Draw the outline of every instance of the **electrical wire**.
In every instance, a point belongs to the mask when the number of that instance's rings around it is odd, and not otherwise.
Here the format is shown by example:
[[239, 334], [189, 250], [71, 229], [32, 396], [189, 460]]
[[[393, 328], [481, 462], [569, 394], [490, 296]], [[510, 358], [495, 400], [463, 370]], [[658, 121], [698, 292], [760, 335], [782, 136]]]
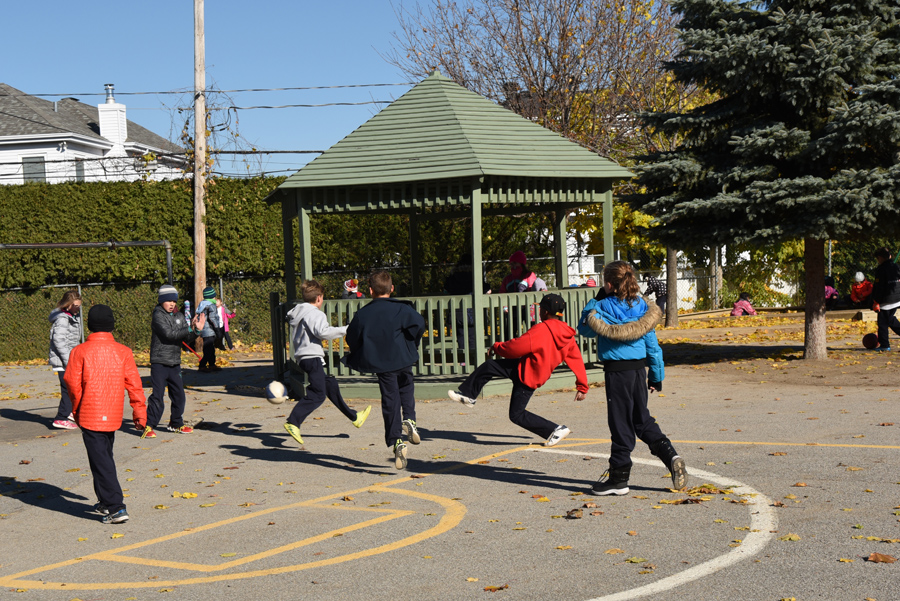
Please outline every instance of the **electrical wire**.
[[[216, 93], [270, 92], [281, 91], [321, 90], [336, 89], [345, 89], [375, 87], [404, 86], [410, 87], [414, 83], [376, 83], [374, 84], [357, 84], [325, 86], [288, 87], [266, 88], [253, 88], [228, 90], [210, 89], [205, 90], [205, 94]], [[23, 97], [27, 96], [48, 97], [100, 96], [106, 96], [106, 91], [102, 92], [65, 93], [7, 94], [0, 94], [0, 96]], [[184, 89], [180, 90], [160, 91], [127, 92], [115, 91], [114, 95], [128, 96], [147, 95], [169, 95], [194, 93], [194, 89]]]

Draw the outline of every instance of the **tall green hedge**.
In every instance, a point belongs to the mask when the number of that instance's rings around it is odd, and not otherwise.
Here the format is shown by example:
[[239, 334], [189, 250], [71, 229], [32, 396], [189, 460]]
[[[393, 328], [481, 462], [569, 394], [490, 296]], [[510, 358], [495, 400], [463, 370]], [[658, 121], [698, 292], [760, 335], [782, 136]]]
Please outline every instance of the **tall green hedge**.
[[[172, 243], [174, 280], [190, 280], [193, 276], [193, 201], [190, 181], [142, 182], [77, 182], [56, 184], [36, 183], [0, 187], [0, 243], [84, 242], [168, 240]], [[263, 202], [284, 178], [209, 179], [206, 222], [208, 278], [242, 276], [284, 276], [284, 259], [280, 206]], [[314, 215], [311, 221], [313, 270], [336, 283], [355, 274], [362, 276], [374, 268], [398, 269], [397, 292], [402, 294], [409, 288], [402, 270], [409, 265], [409, 218], [405, 215]], [[165, 252], [161, 247], [140, 248], [17, 250], [0, 251], [0, 289], [74, 283], [148, 281], [162, 284], [166, 276]], [[547, 214], [488, 218], [483, 226], [484, 258], [505, 260], [513, 251], [523, 249], [530, 256], [546, 256], [553, 253], [548, 234], [552, 229]], [[419, 234], [421, 261], [438, 267], [423, 270], [422, 290], [439, 293], [447, 271], [467, 249], [469, 225], [467, 218], [422, 223]], [[502, 263], [490, 274], [498, 285], [506, 266]], [[340, 295], [340, 288], [328, 290], [329, 295]], [[302, 250], [294, 248], [298, 260]]]

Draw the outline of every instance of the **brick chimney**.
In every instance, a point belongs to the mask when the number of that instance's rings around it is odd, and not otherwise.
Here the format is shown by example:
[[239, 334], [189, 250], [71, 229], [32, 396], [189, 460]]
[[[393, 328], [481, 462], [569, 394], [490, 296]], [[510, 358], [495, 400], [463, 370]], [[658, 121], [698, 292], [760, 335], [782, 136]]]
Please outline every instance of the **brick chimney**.
[[105, 84], [106, 98], [105, 103], [98, 105], [100, 134], [114, 145], [109, 156], [125, 156], [124, 144], [127, 138], [127, 130], [126, 109], [125, 105], [116, 102], [113, 94], [114, 90], [114, 84]]

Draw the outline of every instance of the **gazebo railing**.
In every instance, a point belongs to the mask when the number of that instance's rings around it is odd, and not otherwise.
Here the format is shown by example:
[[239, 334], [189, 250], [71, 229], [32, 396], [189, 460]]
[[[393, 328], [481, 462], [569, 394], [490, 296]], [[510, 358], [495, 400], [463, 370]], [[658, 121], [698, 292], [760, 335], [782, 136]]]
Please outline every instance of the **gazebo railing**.
[[[547, 292], [526, 292], [483, 295], [480, 299], [484, 330], [479, 337], [475, 329], [475, 310], [472, 295], [417, 297], [406, 298], [425, 319], [426, 331], [420, 346], [419, 360], [413, 367], [415, 376], [454, 376], [463, 377], [485, 360], [487, 350], [494, 342], [508, 340], [522, 334], [540, 321], [538, 303]], [[286, 371], [296, 371], [289, 328], [284, 316], [297, 301], [279, 302], [277, 292], [271, 295], [273, 358], [276, 378], [281, 379]], [[368, 303], [369, 299], [325, 300], [322, 309], [333, 326], [347, 325], [361, 307]], [[596, 288], [567, 288], [553, 291], [566, 299], [567, 307], [565, 321], [574, 328], [577, 324], [583, 307], [596, 294]], [[337, 376], [359, 375], [340, 361], [348, 351], [343, 339], [326, 342], [325, 367], [327, 374]], [[597, 362], [596, 341], [581, 336], [575, 336], [587, 366]]]

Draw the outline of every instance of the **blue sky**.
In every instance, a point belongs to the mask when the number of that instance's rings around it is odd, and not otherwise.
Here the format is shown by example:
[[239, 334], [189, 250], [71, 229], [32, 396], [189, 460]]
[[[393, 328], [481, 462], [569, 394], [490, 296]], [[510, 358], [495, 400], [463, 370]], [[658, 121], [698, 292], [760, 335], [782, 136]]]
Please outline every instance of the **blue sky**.
[[[173, 122], [173, 105], [188, 106], [193, 82], [193, 0], [163, 0], [158, 2], [42, 0], [4, 3], [4, 31], [0, 39], [0, 53], [4, 58], [0, 81], [29, 94], [73, 94], [88, 105], [101, 103], [104, 83], [115, 83], [116, 99], [127, 106], [128, 119], [176, 142], [182, 124]], [[205, 0], [207, 83], [221, 90], [404, 83], [408, 79], [381, 56], [388, 53], [399, 25], [389, 0], [243, 0]], [[239, 110], [237, 130], [248, 143], [265, 150], [324, 150], [337, 142], [385, 106], [370, 104], [359, 106]], [[406, 85], [341, 89], [230, 93], [234, 105], [244, 106], [392, 101], [410, 88]], [[317, 155], [279, 155], [249, 164], [251, 172], [297, 169]], [[223, 162], [220, 170], [228, 173], [247, 172], [247, 167]], [[177, 95], [127, 95], [123, 92], [188, 91]]]

